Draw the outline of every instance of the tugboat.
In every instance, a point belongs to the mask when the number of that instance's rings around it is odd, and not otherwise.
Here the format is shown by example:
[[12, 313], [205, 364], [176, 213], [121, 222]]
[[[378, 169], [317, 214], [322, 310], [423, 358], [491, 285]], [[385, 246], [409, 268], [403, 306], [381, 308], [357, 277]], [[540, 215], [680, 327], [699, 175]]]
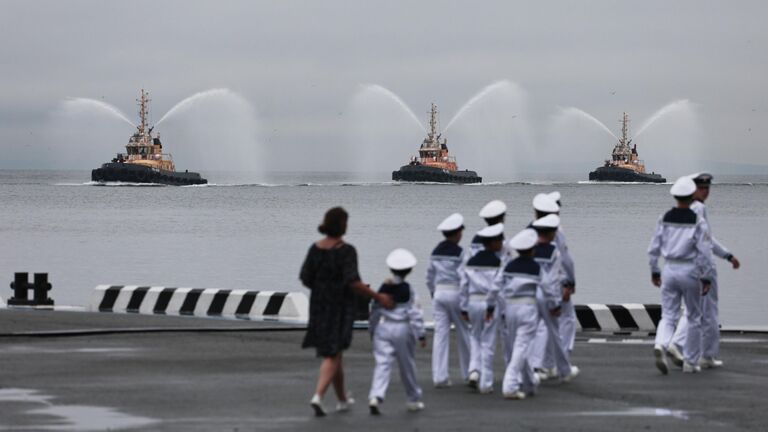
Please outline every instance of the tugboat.
[[475, 171], [459, 171], [454, 157], [448, 154], [447, 141], [438, 131], [438, 113], [437, 106], [432, 102], [430, 114], [430, 130], [420, 147], [418, 157], [412, 156], [410, 162], [392, 173], [392, 180], [398, 181], [419, 182], [462, 183], [478, 183], [482, 181]]
[[622, 135], [612, 152], [612, 158], [605, 161], [604, 166], [600, 167], [589, 173], [589, 180], [596, 181], [633, 182], [658, 183], [663, 183], [667, 180], [660, 175], [655, 173], [646, 173], [643, 161], [638, 158], [637, 147], [628, 136], [628, 115], [624, 112], [622, 123]]
[[207, 184], [207, 180], [201, 177], [199, 173], [191, 172], [176, 172], [171, 155], [162, 152], [162, 144], [158, 133], [153, 134], [154, 127], [148, 127], [147, 119], [149, 96], [142, 88], [140, 99], [136, 99], [140, 107], [139, 113], [140, 123], [137, 127], [137, 131], [131, 136], [126, 147], [126, 153], [120, 153], [108, 163], [103, 163], [102, 167], [92, 170], [91, 181], [102, 183], [107, 182], [144, 183], [172, 185], [188, 185]]

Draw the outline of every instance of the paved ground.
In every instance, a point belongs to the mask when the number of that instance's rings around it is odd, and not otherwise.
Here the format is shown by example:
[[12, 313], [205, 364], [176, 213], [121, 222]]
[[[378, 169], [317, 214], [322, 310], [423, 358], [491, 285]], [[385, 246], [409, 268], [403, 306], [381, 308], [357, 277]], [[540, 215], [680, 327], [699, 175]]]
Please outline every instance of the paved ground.
[[[406, 413], [400, 380], [395, 376], [381, 418], [369, 417], [364, 401], [373, 367], [367, 332], [356, 332], [353, 348], [345, 356], [349, 388], [357, 395], [358, 403], [349, 414], [333, 414], [323, 419], [314, 419], [308, 406], [319, 364], [312, 352], [299, 349], [302, 332], [258, 323], [180, 318], [61, 312], [25, 312], [0, 310], [0, 430], [102, 430], [128, 428], [165, 431], [342, 430], [448, 430], [601, 431], [632, 430], [697, 431], [765, 430], [768, 419], [764, 396], [768, 385], [768, 336], [757, 334], [726, 334], [722, 352], [727, 368], [688, 376], [676, 371], [664, 378], [655, 370], [648, 338], [624, 341], [615, 337], [591, 340], [581, 334], [573, 360], [584, 372], [571, 384], [545, 384], [536, 397], [522, 401], [505, 401], [497, 394], [478, 396], [462, 385], [439, 391], [430, 386], [429, 349], [418, 352], [419, 376], [424, 387], [427, 410], [416, 414]], [[176, 331], [137, 333], [141, 327]], [[70, 328], [81, 331], [80, 336], [65, 336]], [[81, 332], [90, 329], [110, 329], [109, 333]], [[42, 336], [21, 332], [49, 332]], [[332, 406], [330, 393], [325, 405]]]

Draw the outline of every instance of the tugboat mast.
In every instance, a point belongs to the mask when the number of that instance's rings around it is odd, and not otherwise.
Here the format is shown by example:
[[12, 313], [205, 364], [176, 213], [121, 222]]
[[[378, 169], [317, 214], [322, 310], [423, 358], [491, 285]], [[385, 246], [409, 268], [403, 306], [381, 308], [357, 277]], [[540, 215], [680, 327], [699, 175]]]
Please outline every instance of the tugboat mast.
[[438, 112], [437, 107], [435, 103], [431, 103], [430, 118], [429, 125], [430, 123], [429, 141], [434, 142], [438, 139]]
[[140, 119], [140, 123], [138, 127], [139, 134], [144, 135], [147, 130], [147, 119], [148, 111], [147, 106], [151, 99], [149, 99], [149, 93], [142, 89], [141, 92], [140, 99], [135, 100], [138, 102], [140, 108], [139, 113]]
[[628, 146], [632, 139], [628, 139], [628, 125], [629, 121], [628, 116], [626, 112], [623, 113], [622, 126], [622, 134], [621, 143]]

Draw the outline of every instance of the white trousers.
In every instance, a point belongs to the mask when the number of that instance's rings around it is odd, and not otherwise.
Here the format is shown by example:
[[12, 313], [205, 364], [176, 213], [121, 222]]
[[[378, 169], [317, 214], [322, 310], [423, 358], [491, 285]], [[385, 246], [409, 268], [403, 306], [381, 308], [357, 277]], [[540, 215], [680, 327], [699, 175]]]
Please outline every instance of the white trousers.
[[505, 312], [505, 318], [507, 329], [507, 344], [512, 347], [512, 354], [504, 375], [502, 388], [504, 393], [511, 393], [522, 389], [527, 392], [533, 391], [537, 382], [533, 375], [533, 369], [529, 362], [529, 358], [532, 350], [539, 320], [538, 307], [534, 304], [507, 304]]
[[478, 371], [480, 374], [479, 390], [484, 391], [492, 389], [494, 380], [493, 373], [493, 361], [495, 353], [496, 343], [496, 334], [498, 325], [499, 307], [495, 309], [492, 319], [488, 321], [485, 320], [487, 305], [485, 301], [470, 300], [467, 311], [470, 319], [470, 358], [469, 371]]
[[573, 350], [576, 332], [576, 322], [577, 320], [573, 300], [572, 298], [567, 302], [562, 303], [561, 310], [561, 314], [558, 319], [559, 323], [559, 331], [563, 347], [570, 358], [570, 354]]
[[681, 303], [685, 304], [686, 310], [687, 328], [683, 353], [686, 363], [697, 365], [702, 353], [701, 308], [702, 303], [701, 282], [696, 278], [692, 276], [694, 269], [693, 264], [666, 264], [662, 271], [661, 299], [662, 313], [661, 321], [659, 323], [655, 340], [655, 345], [660, 345], [666, 349], [672, 341], [675, 331], [675, 327], [680, 314]]
[[563, 341], [560, 335], [560, 326], [558, 317], [551, 316], [546, 304], [540, 296], [537, 303], [540, 317], [535, 338], [533, 351], [531, 355], [531, 366], [537, 368], [545, 368], [550, 369], [556, 367], [560, 376], [563, 377], [570, 375], [571, 371], [571, 367], [568, 352], [563, 345]]
[[438, 288], [435, 292], [433, 303], [434, 329], [434, 337], [432, 349], [432, 377], [435, 384], [447, 382], [450, 378], [449, 365], [451, 324], [455, 327], [456, 342], [458, 353], [460, 373], [463, 380], [467, 380], [469, 368], [470, 351], [469, 344], [469, 325], [460, 317], [459, 294], [458, 290], [452, 291]]
[[389, 383], [393, 364], [397, 362], [401, 380], [405, 389], [407, 400], [412, 402], [420, 400], [422, 396], [422, 391], [417, 382], [415, 362], [415, 351], [416, 339], [408, 323], [404, 322], [383, 321], [378, 324], [373, 339], [373, 352], [375, 360], [375, 365], [369, 399], [378, 398], [384, 401]]
[[[701, 319], [702, 337], [702, 357], [709, 358], [719, 358], [720, 343], [719, 300], [719, 293], [717, 279], [716, 277], [712, 279], [712, 283], [708, 294], [702, 297], [702, 315]], [[688, 321], [685, 314], [680, 314], [682, 315], [679, 321], [672, 340], [672, 343], [681, 348], [685, 347], [688, 328]]]

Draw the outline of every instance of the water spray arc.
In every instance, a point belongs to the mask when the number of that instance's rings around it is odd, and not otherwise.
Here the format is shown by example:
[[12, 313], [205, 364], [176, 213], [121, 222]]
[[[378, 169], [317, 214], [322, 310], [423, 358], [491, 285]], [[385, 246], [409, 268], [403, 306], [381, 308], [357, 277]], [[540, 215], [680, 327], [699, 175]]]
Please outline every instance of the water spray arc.
[[105, 102], [94, 99], [74, 97], [68, 97], [63, 103], [64, 112], [75, 113], [80, 113], [84, 111], [97, 112], [102, 112], [119, 119], [134, 127], [137, 127], [134, 123], [130, 121], [126, 115], [120, 110], [114, 106]]

